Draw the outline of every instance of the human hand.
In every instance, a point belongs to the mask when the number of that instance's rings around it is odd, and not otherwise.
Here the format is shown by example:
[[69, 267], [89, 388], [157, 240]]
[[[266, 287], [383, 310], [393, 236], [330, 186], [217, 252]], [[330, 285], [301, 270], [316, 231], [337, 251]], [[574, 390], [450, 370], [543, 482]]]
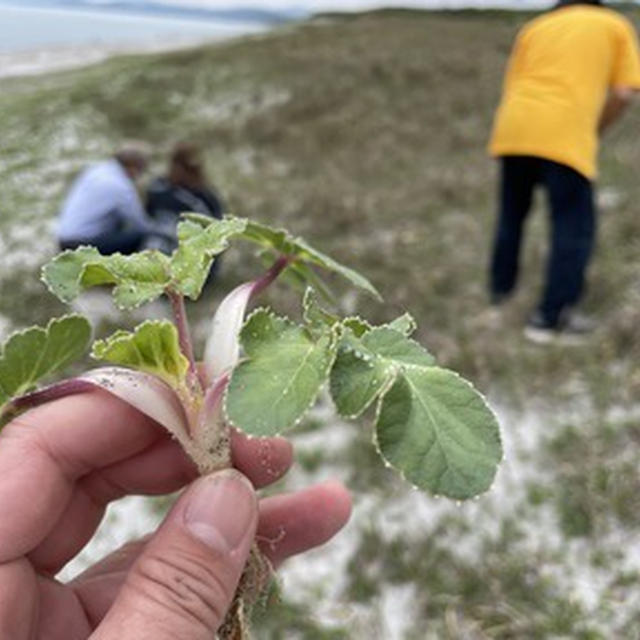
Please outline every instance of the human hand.
[[[345, 524], [350, 512], [349, 496], [340, 484], [330, 483], [293, 494], [267, 498], [258, 503], [248, 477], [255, 487], [265, 486], [282, 476], [291, 464], [291, 447], [285, 439], [252, 440], [236, 435], [233, 442], [234, 466], [241, 471], [226, 471], [196, 480], [197, 471], [179, 447], [155, 422], [109, 394], [99, 391], [67, 397], [26, 413], [5, 427], [0, 437], [0, 640], [84, 640], [89, 637], [101, 640], [211, 640], [229, 606], [255, 535], [268, 542], [262, 550], [276, 566], [289, 556], [326, 542]], [[190, 484], [154, 535], [121, 548], [66, 585], [55, 580], [56, 573], [83, 548], [95, 531], [109, 502], [129, 494], [166, 494]]]

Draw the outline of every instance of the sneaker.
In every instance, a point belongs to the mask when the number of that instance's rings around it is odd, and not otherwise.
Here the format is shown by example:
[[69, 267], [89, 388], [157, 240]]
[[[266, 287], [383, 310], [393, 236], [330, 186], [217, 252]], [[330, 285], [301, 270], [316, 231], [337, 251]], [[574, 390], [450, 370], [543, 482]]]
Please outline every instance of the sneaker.
[[536, 312], [529, 320], [524, 330], [525, 337], [534, 343], [542, 344], [580, 345], [585, 343], [592, 332], [596, 329], [597, 325], [593, 319], [578, 312], [566, 313], [557, 325], [552, 326], [545, 322], [540, 313]]

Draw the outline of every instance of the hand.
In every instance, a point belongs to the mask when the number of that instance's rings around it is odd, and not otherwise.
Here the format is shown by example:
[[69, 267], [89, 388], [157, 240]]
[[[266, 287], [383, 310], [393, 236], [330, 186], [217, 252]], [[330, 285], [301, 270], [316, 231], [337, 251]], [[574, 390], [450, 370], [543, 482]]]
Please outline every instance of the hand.
[[[233, 436], [234, 466], [245, 474], [228, 470], [196, 481], [197, 472], [180, 448], [156, 423], [107, 393], [98, 391], [62, 399], [24, 414], [5, 427], [0, 437], [0, 638], [15, 640], [84, 640], [89, 637], [101, 640], [211, 640], [226, 613], [254, 538], [269, 541], [262, 550], [276, 566], [289, 556], [326, 542], [345, 524], [350, 512], [349, 496], [340, 484], [330, 483], [293, 494], [263, 499], [259, 505], [251, 485], [262, 487], [285, 474], [292, 460], [291, 447], [285, 439], [255, 440]], [[95, 531], [109, 502], [129, 494], [166, 494], [190, 484], [154, 535], [121, 548], [65, 586], [55, 580], [56, 573], [83, 548]]]

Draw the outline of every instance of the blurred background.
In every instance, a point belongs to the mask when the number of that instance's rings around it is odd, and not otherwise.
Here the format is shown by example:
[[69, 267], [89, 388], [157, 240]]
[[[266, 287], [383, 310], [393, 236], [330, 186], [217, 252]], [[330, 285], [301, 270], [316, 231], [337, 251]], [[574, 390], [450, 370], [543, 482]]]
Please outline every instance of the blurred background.
[[[188, 0], [170, 2], [73, 0], [29, 2], [0, 2], [0, 336], [64, 311], [38, 280], [39, 266], [57, 251], [53, 226], [67, 187], [82, 167], [109, 156], [123, 140], [143, 140], [152, 147], [152, 174], [163, 170], [172, 143], [190, 137], [202, 143], [208, 174], [229, 211], [285, 227], [368, 276], [385, 297], [384, 306], [344, 290], [339, 298], [343, 309], [382, 322], [408, 310], [418, 319], [418, 337], [441, 362], [475, 381], [500, 416], [507, 455], [490, 493], [460, 505], [414, 492], [380, 465], [371, 442], [370, 415], [355, 424], [342, 424], [324, 397], [294, 438], [298, 463], [277, 491], [335, 476], [354, 492], [355, 513], [345, 532], [323, 549], [288, 563], [255, 635], [260, 640], [559, 638], [640, 639], [640, 181], [640, 107], [636, 104], [605, 138], [598, 186], [600, 232], [585, 305], [603, 324], [595, 336], [580, 347], [537, 346], [524, 341], [521, 326], [539, 294], [548, 229], [543, 200], [537, 201], [523, 255], [525, 270], [519, 291], [498, 325], [487, 317], [486, 271], [495, 215], [497, 170], [485, 151], [509, 50], [518, 28], [548, 2], [328, 2]], [[69, 576], [125, 539], [152, 529], [168, 501], [131, 498], [110, 508], [104, 532], [64, 574]], [[188, 308], [200, 340], [217, 300], [234, 285], [255, 275], [260, 264], [248, 250], [233, 249], [224, 256], [217, 280], [200, 305]], [[123, 322], [107, 302], [93, 298], [82, 302], [102, 335]], [[298, 295], [277, 284], [265, 299], [284, 314], [299, 315]], [[640, 29], [640, 6], [615, 5]]]

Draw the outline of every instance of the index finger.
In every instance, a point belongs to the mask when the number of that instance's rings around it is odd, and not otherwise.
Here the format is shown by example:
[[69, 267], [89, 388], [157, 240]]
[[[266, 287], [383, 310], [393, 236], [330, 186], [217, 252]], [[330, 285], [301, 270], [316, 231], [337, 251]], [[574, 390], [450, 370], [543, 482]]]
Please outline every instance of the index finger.
[[[175, 441], [176, 454], [163, 459], [171, 461], [171, 469], [157, 469], [158, 456], [153, 454], [166, 448], [161, 442], [169, 437], [162, 426], [102, 389], [65, 398], [30, 411], [8, 425], [0, 436], [0, 564], [37, 549], [50, 560], [52, 553], [59, 561], [61, 536], [66, 539], [61, 548], [77, 552], [92, 534], [108, 501], [126, 494], [155, 494], [178, 490], [196, 473], [193, 466], [184, 455], [176, 455], [179, 445]], [[234, 432], [232, 440], [234, 465], [241, 470], [259, 487], [273, 482], [285, 472], [291, 463], [291, 446], [283, 438], [247, 439]], [[92, 498], [73, 501], [79, 481], [98, 476], [102, 478], [100, 485], [118, 489]], [[78, 502], [92, 513], [81, 513], [74, 506]]]
[[97, 390], [62, 399], [27, 412], [7, 425], [0, 435], [0, 563], [7, 562], [27, 553], [46, 537], [59, 519], [72, 495], [75, 481], [92, 470], [108, 466], [132, 456], [148, 447], [163, 434], [156, 423], [125, 403], [103, 391]]

